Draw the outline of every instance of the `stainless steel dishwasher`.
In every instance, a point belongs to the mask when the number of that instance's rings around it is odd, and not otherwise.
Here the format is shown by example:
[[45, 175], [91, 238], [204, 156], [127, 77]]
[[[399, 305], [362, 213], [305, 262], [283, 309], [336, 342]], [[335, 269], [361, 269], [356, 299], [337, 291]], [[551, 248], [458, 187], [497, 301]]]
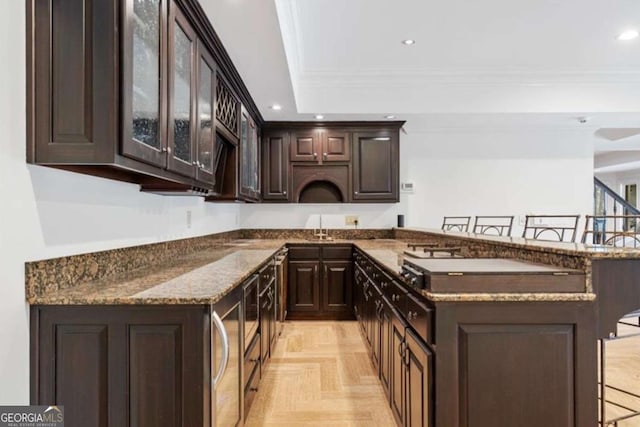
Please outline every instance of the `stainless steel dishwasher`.
[[243, 332], [241, 325], [242, 321], [242, 286], [211, 307], [211, 336], [210, 340], [211, 368], [211, 425], [217, 427], [231, 427], [241, 425], [243, 410], [242, 404], [243, 388], [241, 373], [244, 351], [242, 344]]

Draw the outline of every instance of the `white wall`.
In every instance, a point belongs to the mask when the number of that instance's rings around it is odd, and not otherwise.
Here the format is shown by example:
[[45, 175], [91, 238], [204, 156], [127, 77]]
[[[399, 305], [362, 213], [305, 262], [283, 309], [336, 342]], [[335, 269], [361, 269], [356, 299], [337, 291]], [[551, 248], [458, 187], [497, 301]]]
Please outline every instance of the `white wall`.
[[354, 228], [354, 226], [345, 224], [345, 215], [358, 215], [358, 228], [389, 228], [395, 226], [397, 221], [397, 214], [403, 213], [402, 203], [398, 204], [302, 204], [298, 205], [280, 204], [245, 205], [241, 207], [241, 224], [243, 228], [317, 228], [319, 224], [319, 215], [322, 215], [323, 228]]
[[[411, 132], [402, 141], [401, 181], [410, 180], [416, 183], [416, 193], [406, 196], [407, 226], [439, 227], [444, 215], [513, 215], [520, 216], [528, 214], [584, 214], [592, 212], [593, 139], [589, 132], [563, 129], [522, 129], [510, 128], [494, 129], [470, 128]], [[516, 221], [514, 236], [521, 232], [520, 221]]]
[[[36, 166], [28, 166], [25, 162], [26, 133], [25, 60], [25, 2], [21, 0], [3, 1], [4, 12], [0, 18], [0, 59], [4, 65], [0, 68], [0, 196], [2, 203], [0, 217], [0, 404], [27, 404], [29, 400], [29, 350], [28, 307], [25, 302], [24, 283], [24, 265], [26, 261], [162, 241], [223, 231], [239, 227], [239, 208], [233, 204], [218, 205], [204, 202], [201, 198], [166, 197], [141, 193], [138, 186]], [[190, 209], [193, 224], [188, 229], [186, 218]]]

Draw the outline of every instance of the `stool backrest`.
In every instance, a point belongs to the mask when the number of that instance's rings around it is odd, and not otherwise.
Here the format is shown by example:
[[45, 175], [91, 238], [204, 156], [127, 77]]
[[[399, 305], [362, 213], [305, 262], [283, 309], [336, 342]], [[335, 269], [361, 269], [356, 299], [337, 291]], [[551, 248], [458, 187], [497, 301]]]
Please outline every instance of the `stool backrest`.
[[445, 216], [443, 220], [442, 229], [444, 231], [451, 231], [468, 232], [471, 218], [470, 216]]
[[503, 236], [510, 236], [511, 234], [514, 216], [476, 216], [475, 219], [473, 229], [473, 233]]
[[575, 242], [578, 223], [580, 215], [527, 215], [525, 221], [525, 225], [522, 237], [531, 239], [552, 241], [569, 242]]

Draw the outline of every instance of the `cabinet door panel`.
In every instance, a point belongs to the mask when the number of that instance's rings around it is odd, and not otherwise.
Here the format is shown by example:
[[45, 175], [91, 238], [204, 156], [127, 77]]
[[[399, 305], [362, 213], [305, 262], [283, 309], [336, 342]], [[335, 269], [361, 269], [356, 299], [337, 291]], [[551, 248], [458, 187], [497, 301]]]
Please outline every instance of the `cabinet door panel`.
[[349, 312], [352, 302], [352, 287], [351, 283], [352, 271], [352, 265], [351, 261], [323, 261], [324, 268], [323, 287], [323, 311], [336, 311]]
[[289, 303], [288, 301], [289, 312], [306, 311], [320, 311], [319, 278], [319, 262], [315, 261], [308, 262], [306, 261], [289, 261]]
[[574, 348], [576, 339], [573, 324], [542, 325], [502, 324], [478, 324], [474, 325], [460, 325], [459, 334], [460, 388], [460, 424], [472, 427], [487, 425], [481, 421], [489, 418], [501, 421], [493, 425], [530, 427], [537, 426], [561, 427], [577, 425], [574, 418], [575, 398], [575, 361]]
[[182, 380], [181, 376], [182, 368], [182, 335], [179, 325], [129, 325], [129, 377], [130, 415], [131, 425], [143, 427], [154, 427], [162, 424], [169, 425], [179, 425], [181, 421], [182, 395], [181, 388]]
[[253, 200], [258, 200], [260, 191], [259, 186], [259, 155], [257, 131], [256, 124], [246, 110], [242, 106], [241, 119], [240, 148], [240, 189], [240, 195]]
[[350, 144], [350, 133], [332, 130], [324, 130], [322, 134], [322, 162], [343, 161], [349, 161], [351, 149]]
[[391, 342], [392, 335], [391, 314], [392, 316], [391, 308], [385, 298], [381, 298], [382, 304], [380, 334], [380, 358], [379, 362], [380, 366], [380, 379], [387, 397], [390, 398], [391, 376], [391, 353], [392, 349]]
[[319, 162], [318, 153], [321, 150], [320, 135], [319, 131], [313, 130], [312, 131], [300, 132], [293, 132], [291, 135], [291, 161], [298, 162]]
[[405, 322], [397, 312], [393, 311], [392, 318], [391, 355], [391, 405], [392, 411], [399, 425], [404, 425], [405, 415], [405, 369], [404, 360], [402, 356], [402, 351], [405, 333], [407, 326]]
[[353, 201], [398, 201], [399, 188], [398, 183], [398, 177], [399, 161], [397, 136], [390, 132], [379, 132], [375, 133], [354, 133], [354, 145], [353, 180], [354, 188]]
[[166, 60], [166, 40], [162, 37], [166, 33], [167, 11], [167, 0], [150, 0], [138, 1], [132, 0], [127, 2], [127, 8], [132, 17], [126, 21], [125, 32], [123, 87], [123, 132], [122, 153], [127, 156], [163, 167], [166, 166], [167, 157], [165, 152], [166, 146], [165, 128], [162, 124], [166, 117], [164, 110], [166, 103], [166, 93], [165, 89], [166, 75], [164, 64]]
[[193, 150], [195, 129], [194, 122], [195, 86], [194, 81], [195, 33], [176, 5], [172, 3], [170, 20], [171, 24], [169, 35], [169, 74], [170, 78], [169, 91], [169, 130], [168, 169], [190, 177], [195, 177], [195, 163]]
[[289, 148], [288, 134], [285, 132], [269, 133], [264, 139], [263, 146], [262, 166], [263, 172], [263, 200], [288, 200], [289, 162], [288, 152]]
[[213, 113], [215, 102], [215, 63], [203, 44], [198, 41], [198, 79], [197, 102], [197, 134], [196, 155], [197, 171], [196, 178], [201, 182], [207, 183], [215, 185], [215, 179], [214, 170], [216, 164], [215, 135], [213, 120]]
[[[76, 423], [88, 426], [107, 427], [108, 413], [108, 342], [107, 333], [108, 329], [106, 325], [58, 325], [55, 329], [56, 338], [55, 391], [55, 397], [48, 402], [60, 405], [65, 405], [65, 414], [67, 422], [75, 425]], [[90, 389], [86, 384], [91, 384]]]
[[432, 388], [432, 372], [433, 354], [417, 337], [411, 329], [407, 329], [405, 338], [406, 342], [406, 352], [405, 356], [406, 374], [406, 425], [409, 427], [428, 427], [432, 425], [432, 401], [433, 397]]

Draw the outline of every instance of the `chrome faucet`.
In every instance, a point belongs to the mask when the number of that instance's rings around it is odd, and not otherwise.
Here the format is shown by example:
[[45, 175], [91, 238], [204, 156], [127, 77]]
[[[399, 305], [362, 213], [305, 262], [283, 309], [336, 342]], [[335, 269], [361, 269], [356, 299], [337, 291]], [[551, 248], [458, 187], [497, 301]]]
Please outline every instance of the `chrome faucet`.
[[318, 238], [320, 240], [329, 240], [328, 231], [328, 229], [325, 229], [323, 233], [322, 222], [322, 216], [320, 213], [319, 218], [319, 228], [317, 229], [314, 228], [314, 236]]

